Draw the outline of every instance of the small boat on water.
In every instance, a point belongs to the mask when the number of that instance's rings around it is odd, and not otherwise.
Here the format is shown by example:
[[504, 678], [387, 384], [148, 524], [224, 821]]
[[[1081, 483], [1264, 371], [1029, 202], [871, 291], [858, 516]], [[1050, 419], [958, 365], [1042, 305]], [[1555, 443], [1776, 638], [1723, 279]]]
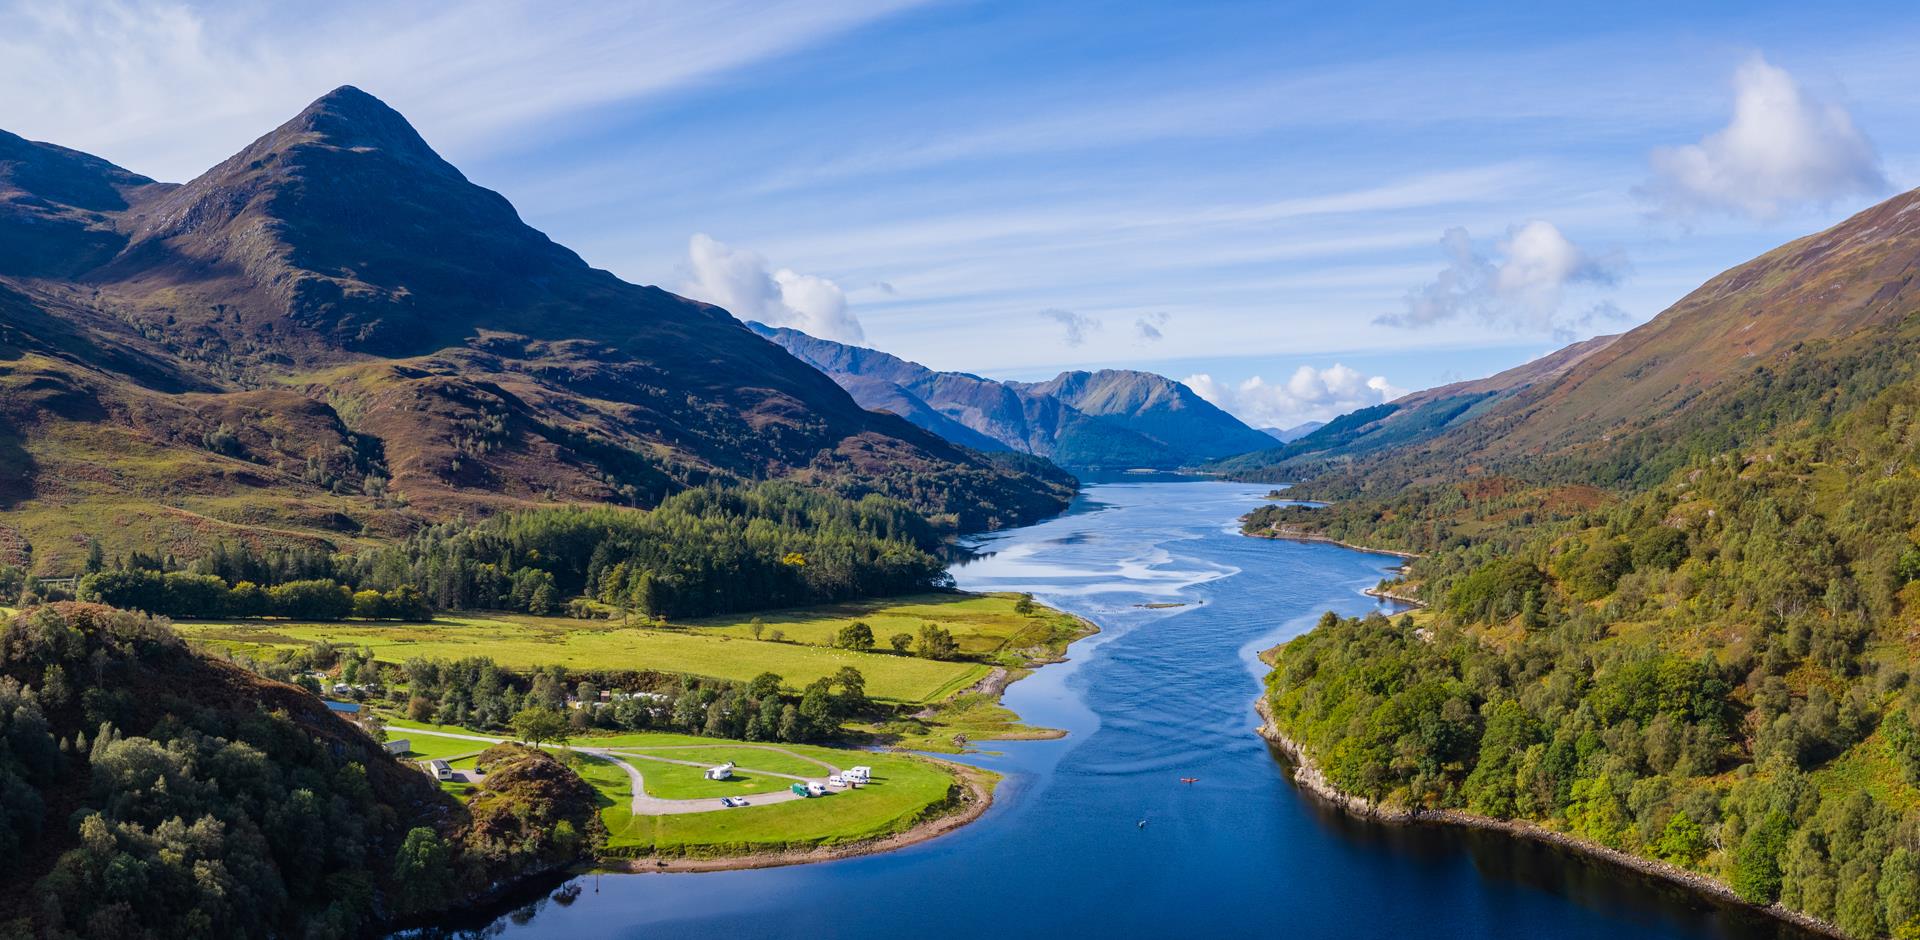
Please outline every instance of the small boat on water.
[[1195, 777], [1181, 777], [1179, 779], [1182, 784], [1193, 784], [1197, 782], [1199, 778]]

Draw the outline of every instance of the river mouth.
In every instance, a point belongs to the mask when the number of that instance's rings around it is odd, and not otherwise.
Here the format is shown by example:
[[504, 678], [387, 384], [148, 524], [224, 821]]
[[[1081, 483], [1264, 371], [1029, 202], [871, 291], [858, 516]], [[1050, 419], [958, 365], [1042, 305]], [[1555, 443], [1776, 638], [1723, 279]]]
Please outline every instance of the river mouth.
[[1071, 511], [1042, 523], [977, 539], [973, 559], [952, 569], [962, 589], [1023, 591], [1099, 624], [1101, 632], [1072, 646], [1068, 662], [1045, 667], [1008, 689], [1004, 702], [1030, 724], [1067, 730], [1066, 739], [993, 743], [965, 760], [1007, 775], [986, 817], [960, 831], [894, 852], [794, 868], [576, 879], [581, 894], [567, 903], [535, 902], [487, 926], [488, 934], [520, 937], [651, 936], [698, 929], [740, 938], [910, 933], [913, 937], [1185, 935], [1199, 930], [1313, 937], [1675, 937], [1778, 938], [1805, 936], [1784, 924], [1570, 852], [1490, 832], [1374, 823], [1345, 815], [1292, 786], [1286, 766], [1257, 734], [1253, 707], [1265, 670], [1257, 653], [1308, 629], [1325, 609], [1351, 616], [1381, 607], [1362, 593], [1400, 560], [1331, 545], [1244, 538], [1232, 523], [1262, 502], [1271, 487], [1206, 480], [1125, 480], [1089, 484]]

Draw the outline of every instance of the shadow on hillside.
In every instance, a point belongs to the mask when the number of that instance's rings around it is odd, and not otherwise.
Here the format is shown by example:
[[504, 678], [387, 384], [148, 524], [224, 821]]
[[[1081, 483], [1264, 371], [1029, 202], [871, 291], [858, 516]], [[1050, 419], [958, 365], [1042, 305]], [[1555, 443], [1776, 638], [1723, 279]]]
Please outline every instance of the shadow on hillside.
[[0, 510], [12, 509], [34, 496], [35, 462], [23, 445], [22, 439], [16, 434], [0, 429]]

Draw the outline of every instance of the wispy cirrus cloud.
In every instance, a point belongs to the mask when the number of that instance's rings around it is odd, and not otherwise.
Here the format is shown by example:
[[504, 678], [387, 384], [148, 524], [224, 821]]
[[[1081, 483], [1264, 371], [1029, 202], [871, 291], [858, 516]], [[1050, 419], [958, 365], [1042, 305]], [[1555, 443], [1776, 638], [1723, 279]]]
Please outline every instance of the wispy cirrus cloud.
[[508, 2], [501, 0], [388, 4], [367, 0], [279, 7], [190, 4], [173, 0], [53, 0], [0, 5], [0, 128], [94, 152], [160, 178], [184, 179], [208, 168], [338, 84], [356, 84], [405, 112], [435, 145], [469, 143], [600, 106], [642, 99], [800, 48], [913, 4], [914, 0], [863, 0], [825, 5], [786, 0], [686, 4], [655, 0], [613, 6]]

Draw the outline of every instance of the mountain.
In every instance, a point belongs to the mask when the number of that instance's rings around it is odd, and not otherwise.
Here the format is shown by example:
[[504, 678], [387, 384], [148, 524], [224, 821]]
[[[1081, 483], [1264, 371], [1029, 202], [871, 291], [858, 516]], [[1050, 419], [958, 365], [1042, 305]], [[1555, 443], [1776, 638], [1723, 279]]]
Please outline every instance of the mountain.
[[1378, 593], [1420, 603], [1403, 616], [1333, 617], [1268, 656], [1271, 728], [1331, 786], [1392, 813], [1441, 809], [1521, 822], [1717, 881], [1745, 902], [1816, 922], [1835, 937], [1901, 937], [1920, 924], [1920, 857], [1905, 834], [1920, 831], [1920, 690], [1908, 680], [1920, 648], [1920, 191], [1906, 193], [1716, 276], [1650, 322], [1600, 346], [1568, 350], [1529, 379], [1434, 391], [1404, 413], [1486, 393], [1455, 419], [1391, 447], [1366, 448], [1401, 412], [1347, 415], [1316, 434], [1318, 451], [1259, 469], [1302, 481], [1305, 494], [1328, 502], [1263, 505], [1243, 521], [1248, 534], [1329, 539], [1414, 553]]
[[1370, 415], [1357, 412], [1281, 449], [1222, 463], [1222, 471], [1247, 478], [1306, 479], [1337, 470], [1349, 486], [1380, 491], [1465, 470], [1630, 485], [1653, 483], [1692, 456], [1727, 449], [1792, 423], [1823, 421], [1909, 372], [1920, 329], [1913, 316], [1920, 303], [1920, 190], [1900, 194], [1826, 230], [1789, 243], [1711, 279], [1644, 325], [1615, 337], [1599, 337], [1490, 379], [1449, 386], [1401, 399]]
[[715, 307], [616, 279], [523, 223], [504, 197], [474, 184], [432, 150], [398, 112], [348, 86], [328, 94], [233, 157], [184, 185], [161, 184], [81, 153], [0, 134], [0, 510], [0, 561], [31, 561], [40, 571], [66, 573], [94, 535], [122, 547], [191, 557], [216, 538], [333, 548], [407, 533], [432, 520], [559, 501], [649, 506], [671, 491], [715, 481], [787, 478], [855, 497], [871, 491], [903, 498], [950, 525], [975, 530], [1031, 519], [1062, 507], [1072, 482], [962, 449], [899, 418], [866, 410], [836, 385]]
[[1470, 422], [1504, 399], [1543, 382], [1553, 380], [1619, 339], [1619, 335], [1604, 335], [1576, 343], [1488, 378], [1454, 383], [1412, 393], [1398, 399], [1336, 417], [1333, 421], [1302, 426], [1306, 432], [1282, 439], [1284, 446], [1223, 460], [1215, 468], [1231, 476], [1252, 479], [1277, 479], [1275, 473], [1292, 474], [1308, 461], [1336, 461], [1391, 448], [1403, 447], [1437, 436], [1456, 424]]
[[1318, 421], [1310, 421], [1287, 428], [1267, 427], [1258, 429], [1281, 443], [1288, 443], [1305, 436], [1325, 426], [1326, 422]]
[[1063, 466], [1093, 468], [1176, 467], [1268, 446], [1272, 441], [1201, 398], [1181, 383], [1150, 373], [1121, 370], [1067, 372], [1042, 383], [1001, 382], [965, 373], [940, 372], [880, 351], [819, 339], [791, 329], [752, 324], [752, 328], [834, 379], [866, 407], [889, 411], [952, 441], [980, 449], [1003, 449], [1044, 456]]

